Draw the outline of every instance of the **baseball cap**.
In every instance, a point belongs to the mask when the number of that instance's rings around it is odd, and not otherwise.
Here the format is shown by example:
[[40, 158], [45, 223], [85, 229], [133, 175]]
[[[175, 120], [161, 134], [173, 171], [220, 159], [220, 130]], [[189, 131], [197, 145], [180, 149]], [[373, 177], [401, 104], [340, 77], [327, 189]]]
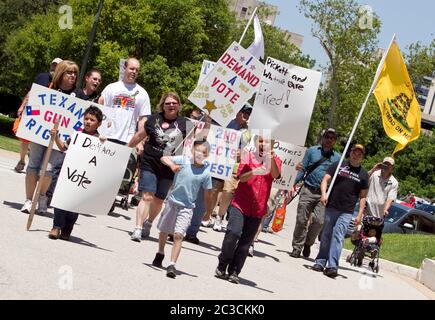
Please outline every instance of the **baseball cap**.
[[388, 163], [392, 165], [393, 167], [395, 163], [395, 160], [391, 157], [386, 157], [383, 159], [383, 163]]
[[240, 110], [240, 112], [247, 113], [251, 113], [253, 108], [249, 103], [246, 103]]
[[365, 149], [363, 145], [361, 144], [356, 144], [352, 147], [351, 151], [358, 149], [362, 151], [363, 154], [365, 154]]
[[322, 136], [324, 136], [329, 133], [334, 134], [336, 137], [337, 135], [337, 133], [335, 129], [333, 128], [326, 128], [328, 129], [324, 129], [322, 132]]
[[56, 57], [56, 58], [52, 60], [51, 64], [55, 63], [58, 64], [63, 61], [61, 58]]

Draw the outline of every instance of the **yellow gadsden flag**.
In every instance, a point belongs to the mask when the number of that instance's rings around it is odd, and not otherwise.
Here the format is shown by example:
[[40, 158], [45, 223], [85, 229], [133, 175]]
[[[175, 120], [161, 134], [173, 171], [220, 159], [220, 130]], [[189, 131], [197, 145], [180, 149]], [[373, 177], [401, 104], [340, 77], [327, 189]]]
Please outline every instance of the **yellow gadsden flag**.
[[420, 133], [421, 119], [421, 110], [416, 98], [408, 72], [396, 42], [394, 40], [388, 52], [380, 73], [378, 82], [373, 92], [379, 105], [381, 111], [383, 122], [383, 126], [386, 133], [390, 138], [398, 142], [398, 143], [392, 155], [405, 148], [408, 143], [418, 138]]

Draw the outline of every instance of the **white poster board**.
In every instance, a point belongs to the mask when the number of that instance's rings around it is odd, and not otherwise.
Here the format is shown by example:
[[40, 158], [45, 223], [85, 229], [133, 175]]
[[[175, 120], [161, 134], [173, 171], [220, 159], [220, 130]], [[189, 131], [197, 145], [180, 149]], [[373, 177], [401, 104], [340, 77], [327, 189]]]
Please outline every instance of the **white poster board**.
[[200, 84], [194, 90], [190, 95], [188, 99], [195, 105], [201, 109], [210, 113], [210, 117], [212, 118], [223, 127], [227, 126], [244, 104], [258, 88], [260, 84], [260, 78], [263, 68], [263, 64], [259, 61], [240, 45], [234, 41], [224, 54], [220, 58], [216, 65]]
[[203, 60], [203, 61], [199, 78], [197, 84], [198, 87], [201, 83], [216, 65], [216, 62], [211, 61], [207, 60]]
[[304, 145], [321, 78], [320, 72], [296, 66], [287, 64], [273, 58], [268, 57], [266, 61], [259, 90], [256, 96], [254, 106], [249, 123], [251, 128], [266, 129], [270, 129], [272, 138], [284, 141], [290, 142], [296, 145]]
[[[241, 132], [236, 130], [219, 127], [220, 126], [210, 125], [210, 129], [204, 129], [205, 123], [193, 120], [190, 120], [196, 124], [195, 137], [193, 135], [186, 138], [184, 146], [183, 154], [191, 159], [192, 155], [192, 151], [194, 140], [202, 136], [207, 134], [207, 141], [210, 146], [209, 156], [206, 160], [205, 164], [210, 167], [211, 176], [215, 178], [226, 180], [230, 179], [235, 164], [237, 160], [237, 151], [239, 147], [241, 135]], [[205, 132], [208, 130], [208, 134]]]
[[[77, 98], [72, 95], [68, 95], [33, 83], [29, 96], [29, 101], [22, 114], [22, 118], [16, 135], [19, 137], [41, 145], [48, 146], [50, 138], [50, 131], [54, 126], [55, 122], [59, 119], [59, 135], [62, 141], [66, 141], [73, 133], [82, 131], [83, 127], [85, 110], [91, 105], [96, 106], [102, 110], [103, 114], [103, 123], [98, 129], [99, 133], [103, 135], [108, 136], [110, 128], [107, 120], [113, 112], [110, 108], [88, 101]], [[52, 148], [58, 149], [55, 143]]]
[[71, 142], [66, 154], [51, 203], [52, 206], [60, 209], [80, 213], [100, 215], [104, 215], [108, 214], [117, 194], [125, 172], [131, 152], [130, 148], [109, 141], [101, 142], [99, 138], [82, 133], [78, 133], [72, 136]]

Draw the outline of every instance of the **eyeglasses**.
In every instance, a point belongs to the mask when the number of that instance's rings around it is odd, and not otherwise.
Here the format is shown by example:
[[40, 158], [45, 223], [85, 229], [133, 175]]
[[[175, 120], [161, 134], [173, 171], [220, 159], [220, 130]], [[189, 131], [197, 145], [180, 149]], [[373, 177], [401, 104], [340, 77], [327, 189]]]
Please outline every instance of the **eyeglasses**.
[[74, 71], [66, 71], [65, 74], [69, 76], [77, 76], [78, 73]]
[[164, 104], [165, 106], [178, 105], [178, 102], [165, 102]]

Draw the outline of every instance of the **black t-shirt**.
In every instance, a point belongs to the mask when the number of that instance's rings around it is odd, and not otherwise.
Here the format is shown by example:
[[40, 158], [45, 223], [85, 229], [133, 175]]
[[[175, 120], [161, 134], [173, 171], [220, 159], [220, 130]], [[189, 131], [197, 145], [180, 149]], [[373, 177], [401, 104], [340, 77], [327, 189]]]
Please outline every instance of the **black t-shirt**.
[[96, 92], [89, 96], [84, 93], [83, 89], [76, 88], [74, 91], [76, 97], [81, 99], [84, 100], [93, 102], [97, 103], [100, 96], [101, 95]]
[[170, 168], [162, 164], [160, 158], [164, 155], [172, 156], [176, 149], [186, 136], [186, 130], [187, 118], [179, 117], [174, 120], [169, 120], [163, 117], [163, 113], [155, 113], [148, 117], [145, 125], [145, 129], [149, 139], [146, 144], [145, 142], [143, 155], [141, 159], [141, 168], [144, 170], [150, 171], [157, 176], [169, 179], [173, 179], [174, 174]]
[[[349, 161], [344, 161], [341, 166], [329, 197], [327, 207], [331, 207], [347, 213], [353, 213], [356, 203], [359, 198], [360, 191], [364, 189], [368, 189], [369, 179], [367, 171], [362, 166], [356, 167], [351, 166]], [[332, 178], [338, 165], [338, 162], [334, 162], [326, 171]]]
[[45, 87], [48, 87], [52, 80], [52, 77], [50, 73], [39, 73], [34, 80], [34, 83], [38, 84]]

